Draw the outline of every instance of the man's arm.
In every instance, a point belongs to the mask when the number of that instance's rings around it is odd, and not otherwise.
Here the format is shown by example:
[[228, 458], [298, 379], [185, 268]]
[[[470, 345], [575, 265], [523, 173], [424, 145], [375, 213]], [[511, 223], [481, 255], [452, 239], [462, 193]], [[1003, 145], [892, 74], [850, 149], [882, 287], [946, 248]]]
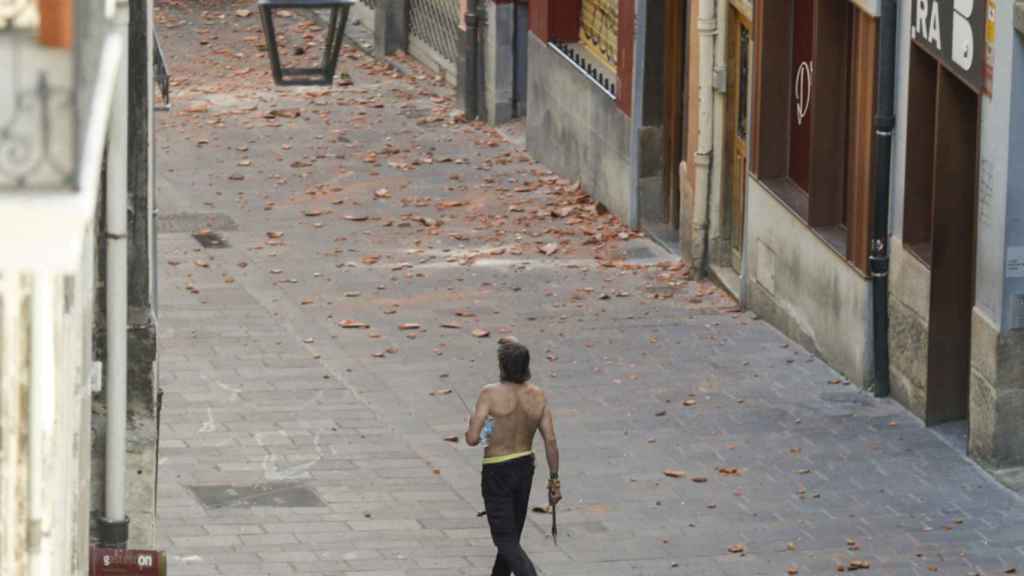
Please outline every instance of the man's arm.
[[489, 414], [489, 396], [485, 388], [480, 394], [477, 401], [474, 414], [470, 418], [468, 428], [465, 437], [466, 441], [469, 446], [477, 446], [481, 440], [480, 435], [486, 419]]
[[560, 482], [558, 478], [560, 456], [555, 433], [553, 418], [550, 408], [546, 403], [540, 425], [540, 432], [544, 440], [547, 461], [550, 474], [550, 478], [548, 483], [549, 501], [551, 505], [555, 505], [562, 499]]
[[546, 404], [544, 410], [540, 425], [540, 432], [544, 440], [546, 456], [550, 473], [557, 476], [559, 469], [559, 452], [556, 438], [552, 413], [549, 407]]

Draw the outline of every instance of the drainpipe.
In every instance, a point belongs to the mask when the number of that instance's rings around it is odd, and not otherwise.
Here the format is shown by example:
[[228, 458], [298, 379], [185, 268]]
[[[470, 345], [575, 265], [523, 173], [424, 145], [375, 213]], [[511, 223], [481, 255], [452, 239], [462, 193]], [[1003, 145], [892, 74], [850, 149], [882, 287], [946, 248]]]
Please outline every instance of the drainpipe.
[[628, 225], [633, 229], [639, 229], [639, 204], [642, 156], [641, 151], [641, 135], [643, 127], [644, 103], [645, 50], [646, 38], [647, 0], [635, 0], [634, 67], [632, 82], [632, 127], [630, 149], [630, 174], [632, 193], [629, 197]]
[[463, 90], [466, 120], [476, 120], [479, 116], [479, 109], [478, 96], [479, 92], [478, 79], [479, 36], [478, 31], [479, 22], [478, 7], [478, 0], [468, 0], [467, 9], [464, 20], [466, 28], [464, 39], [464, 50], [466, 62], [466, 66]]
[[[127, 233], [128, 81], [128, 67], [126, 58], [118, 69], [110, 121], [107, 160], [106, 235], [107, 245], [106, 268], [106, 399], [107, 405], [105, 475], [105, 515], [100, 524], [100, 540], [104, 547], [125, 548], [128, 537], [128, 519], [125, 512], [125, 476], [127, 404]], [[127, 45], [128, 7], [125, 3], [118, 6], [117, 22], [121, 38], [123, 54], [128, 54]]]
[[694, 159], [695, 175], [695, 184], [691, 255], [693, 267], [699, 277], [703, 277], [707, 274], [708, 257], [709, 205], [712, 180], [710, 176], [710, 170], [713, 158], [713, 81], [715, 54], [715, 37], [717, 33], [717, 24], [715, 0], [700, 0], [698, 20], [699, 48], [700, 53], [698, 94], [699, 98], [698, 123], [698, 141]]
[[888, 305], [888, 272], [889, 266], [888, 235], [889, 204], [891, 180], [892, 135], [895, 124], [894, 109], [894, 96], [897, 20], [897, 0], [882, 0], [879, 30], [877, 85], [875, 127], [875, 148], [873, 220], [869, 262], [872, 281], [874, 364], [875, 394], [879, 397], [888, 396], [890, 391], [889, 378]]

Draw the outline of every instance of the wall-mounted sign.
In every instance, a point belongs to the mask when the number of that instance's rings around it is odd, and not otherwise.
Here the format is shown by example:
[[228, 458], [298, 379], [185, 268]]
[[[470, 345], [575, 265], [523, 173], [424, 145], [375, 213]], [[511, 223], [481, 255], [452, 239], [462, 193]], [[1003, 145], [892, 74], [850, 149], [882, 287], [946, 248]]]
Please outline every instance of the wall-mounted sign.
[[988, 0], [910, 0], [912, 8], [911, 23], [911, 35], [915, 42], [943, 63], [946, 67], [977, 92], [984, 91], [985, 39], [985, 27], [988, 11]]
[[1007, 278], [1024, 278], [1024, 246], [1006, 246], [1006, 267], [1005, 274]]
[[164, 553], [158, 551], [113, 549], [93, 547], [90, 552], [90, 576], [166, 576], [166, 559]]

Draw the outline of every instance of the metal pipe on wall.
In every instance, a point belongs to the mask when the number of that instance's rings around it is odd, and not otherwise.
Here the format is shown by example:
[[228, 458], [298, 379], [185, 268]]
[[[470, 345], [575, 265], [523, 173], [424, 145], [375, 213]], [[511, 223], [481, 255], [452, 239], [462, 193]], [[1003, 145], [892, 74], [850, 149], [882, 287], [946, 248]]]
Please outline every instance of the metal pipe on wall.
[[635, 0], [634, 67], [634, 72], [632, 80], [632, 124], [630, 148], [630, 180], [632, 192], [629, 196], [628, 209], [628, 225], [634, 229], [639, 228], [640, 182], [642, 177], [641, 170], [641, 133], [643, 129], [644, 104], [646, 27], [647, 11], [647, 0]]
[[896, 0], [882, 0], [879, 26], [875, 131], [874, 192], [869, 262], [872, 281], [873, 337], [875, 393], [878, 397], [888, 396], [890, 391], [889, 378], [888, 299], [888, 275], [889, 263], [888, 234], [893, 129], [895, 125], [894, 104], [897, 21], [898, 16]]
[[[125, 510], [126, 486], [125, 481], [127, 407], [127, 312], [128, 290], [127, 259], [127, 212], [128, 208], [127, 175], [128, 140], [128, 67], [125, 59], [118, 70], [109, 129], [107, 162], [106, 233], [107, 252], [106, 261], [106, 393], [107, 411], [105, 467], [105, 512], [101, 528], [102, 544], [109, 547], [123, 547], [127, 544], [128, 522]], [[128, 6], [123, 4], [118, 7], [118, 26], [124, 54], [128, 53], [127, 46]]]
[[478, 100], [479, 90], [478, 82], [479, 60], [479, 29], [478, 0], [468, 0], [464, 21], [466, 26], [464, 47], [466, 60], [463, 93], [465, 108], [465, 115], [467, 120], [476, 120], [479, 116], [479, 104]]
[[709, 199], [712, 185], [710, 170], [713, 158], [713, 114], [714, 110], [713, 89], [713, 80], [715, 57], [715, 38], [718, 26], [716, 11], [716, 0], [700, 0], [698, 8], [699, 60], [698, 89], [698, 141], [694, 156], [695, 173], [694, 200], [691, 246], [692, 267], [700, 277], [707, 273], [708, 261]]

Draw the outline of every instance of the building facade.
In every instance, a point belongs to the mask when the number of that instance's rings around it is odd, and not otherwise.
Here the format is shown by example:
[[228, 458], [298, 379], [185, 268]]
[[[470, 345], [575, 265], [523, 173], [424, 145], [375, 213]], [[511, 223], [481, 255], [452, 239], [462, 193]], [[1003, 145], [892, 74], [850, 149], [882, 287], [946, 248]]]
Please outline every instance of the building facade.
[[[982, 0], [893, 2], [889, 0], [700, 0], [653, 2], [639, 0], [558, 2], [530, 2], [527, 144], [531, 154], [565, 177], [576, 178], [596, 199], [731, 291], [743, 304], [816, 353], [857, 385], [891, 395], [928, 424], [962, 422], [972, 456], [994, 466], [1024, 465], [1024, 283], [1024, 8], [1019, 0]], [[895, 124], [891, 132], [878, 110], [881, 72], [895, 68]], [[887, 13], [895, 13], [896, 54], [879, 53]], [[879, 158], [878, 138], [892, 142], [891, 157]], [[876, 222], [875, 214], [889, 214], [887, 222]]]
[[1024, 272], [1021, 268], [1024, 206], [1024, 39], [1013, 23], [1021, 3], [1010, 0], [978, 0], [970, 2], [900, 4], [901, 38], [898, 62], [898, 126], [893, 182], [890, 304], [891, 376], [893, 395], [929, 424], [966, 420], [970, 454], [982, 462], [996, 467], [1024, 465], [1024, 346]]
[[[88, 574], [91, 544], [149, 547], [155, 545], [155, 436], [139, 436], [127, 425], [128, 411], [118, 399], [155, 381], [134, 376], [132, 371], [153, 372], [155, 354], [140, 353], [137, 338], [128, 337], [130, 267], [136, 273], [135, 284], [149, 290], [148, 267], [139, 264], [150, 260], [148, 217], [151, 197], [148, 179], [137, 179], [152, 168], [148, 160], [150, 71], [151, 5], [144, 2], [71, 3], [16, 0], [0, 6], [0, 573], [16, 575]], [[108, 442], [110, 428], [99, 422], [122, 423], [121, 444]], [[142, 49], [130, 58], [130, 31], [142, 38]], [[130, 535], [121, 529], [129, 517], [140, 529]], [[138, 200], [136, 217], [128, 218], [129, 199]], [[132, 83], [129, 74], [133, 58], [141, 73]], [[135, 456], [149, 455], [149, 468]], [[132, 101], [144, 114], [131, 115]], [[155, 397], [148, 405], [153, 421]], [[129, 242], [146, 249], [128, 249]]]
[[[750, 127], [742, 156], [731, 152], [744, 147], [743, 138], [730, 129], [722, 159], [729, 184], [723, 189], [723, 204], [746, 206], [741, 232], [733, 244], [743, 246], [741, 279], [746, 305], [821, 356], [851, 380], [865, 387], [873, 387], [872, 306], [868, 264], [870, 238], [878, 19], [878, 2], [786, 0], [759, 4], [753, 18], [753, 80], [750, 92]], [[744, 163], [747, 177], [743, 188]]]

